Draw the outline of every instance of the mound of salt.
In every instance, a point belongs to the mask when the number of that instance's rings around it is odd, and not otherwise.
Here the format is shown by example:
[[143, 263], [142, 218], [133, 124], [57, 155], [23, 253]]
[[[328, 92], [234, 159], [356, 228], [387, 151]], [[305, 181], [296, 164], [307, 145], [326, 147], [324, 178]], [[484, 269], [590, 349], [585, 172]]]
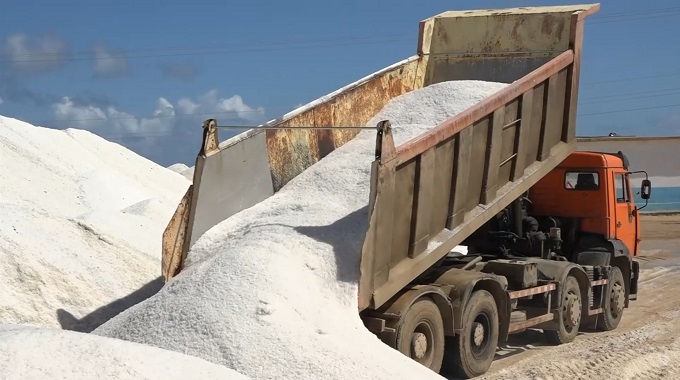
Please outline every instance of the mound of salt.
[[121, 146], [107, 141], [87, 131], [42, 128], [14, 119], [0, 116], [0, 260], [0, 288], [3, 292], [0, 302], [0, 323], [19, 323], [70, 328], [70, 322], [60, 318], [59, 313], [66, 310], [78, 319], [104, 305], [127, 296], [159, 276], [161, 244], [163, 230], [189, 184], [185, 178], [144, 158]]
[[[139, 342], [186, 353], [228, 366], [255, 379], [397, 379], [432, 379], [441, 377], [385, 345], [365, 329], [358, 315], [357, 300], [360, 252], [367, 226], [370, 168], [374, 153], [375, 131], [364, 131], [295, 178], [275, 195], [215, 226], [199, 239], [191, 249], [185, 270], [156, 295], [122, 313], [99, 328], [93, 333]], [[445, 119], [466, 109], [502, 88], [506, 84], [472, 81], [441, 83], [394, 98], [368, 125], [373, 127], [381, 119], [391, 119], [397, 144], [426, 131]]]
[[194, 167], [189, 167], [186, 165], [182, 163], [177, 163], [168, 167], [168, 169], [182, 175], [183, 176], [187, 179], [191, 181], [193, 180], [193, 175]]
[[0, 325], [0, 379], [113, 379], [158, 380], [183, 379], [206, 379], [247, 380], [247, 377], [227, 368], [191, 356], [134, 343], [92, 335], [54, 329], [12, 325]]

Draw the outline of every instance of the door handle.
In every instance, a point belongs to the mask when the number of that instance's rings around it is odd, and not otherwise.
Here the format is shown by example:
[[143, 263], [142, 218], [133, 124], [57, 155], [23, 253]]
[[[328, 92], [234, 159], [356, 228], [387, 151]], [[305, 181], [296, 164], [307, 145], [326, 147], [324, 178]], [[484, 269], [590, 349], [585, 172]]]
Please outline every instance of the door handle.
[[616, 224], [616, 227], [619, 228], [623, 225], [622, 224], [619, 220]]

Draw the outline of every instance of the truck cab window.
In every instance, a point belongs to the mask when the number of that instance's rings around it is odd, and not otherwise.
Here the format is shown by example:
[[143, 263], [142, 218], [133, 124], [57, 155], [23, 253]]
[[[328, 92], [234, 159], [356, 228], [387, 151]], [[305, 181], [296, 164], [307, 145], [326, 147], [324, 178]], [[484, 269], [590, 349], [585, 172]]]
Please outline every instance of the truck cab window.
[[565, 189], [572, 190], [595, 190], [599, 189], [599, 176], [597, 172], [567, 172], [565, 175], [565, 181], [564, 185]]
[[617, 203], [624, 203], [628, 201], [628, 192], [626, 187], [625, 174], [615, 174], [615, 187]]

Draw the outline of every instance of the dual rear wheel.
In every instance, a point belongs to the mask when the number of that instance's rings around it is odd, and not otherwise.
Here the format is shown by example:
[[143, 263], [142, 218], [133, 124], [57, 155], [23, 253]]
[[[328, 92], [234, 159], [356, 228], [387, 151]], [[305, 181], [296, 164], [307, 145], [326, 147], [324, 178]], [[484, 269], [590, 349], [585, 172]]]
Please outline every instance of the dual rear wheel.
[[[577, 336], [581, 323], [583, 312], [581, 291], [576, 278], [572, 276], [568, 276], [565, 282], [565, 287], [562, 293], [562, 305], [561, 316], [558, 329], [554, 331], [545, 330], [545, 333], [549, 341], [555, 344], [562, 344], [572, 342]], [[614, 330], [618, 325], [621, 319], [625, 303], [625, 288], [624, 279], [621, 270], [612, 266], [608, 283], [605, 287], [603, 303], [603, 313], [596, 315], [597, 321], [597, 329], [601, 331], [607, 331]]]
[[487, 290], [477, 290], [472, 295], [467, 304], [462, 316], [463, 332], [450, 338], [445, 336], [443, 321], [438, 307], [430, 298], [422, 298], [412, 305], [402, 319], [397, 331], [396, 348], [405, 355], [436, 372], [461, 378], [472, 378], [483, 374], [488, 370], [494, 358], [498, 342], [499, 326], [497, 306], [492, 295]]

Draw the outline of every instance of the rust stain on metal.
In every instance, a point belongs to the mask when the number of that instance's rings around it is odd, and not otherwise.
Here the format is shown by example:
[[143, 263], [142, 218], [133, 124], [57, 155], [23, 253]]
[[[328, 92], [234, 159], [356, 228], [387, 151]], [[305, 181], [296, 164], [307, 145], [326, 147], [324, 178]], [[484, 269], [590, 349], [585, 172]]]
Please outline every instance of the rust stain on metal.
[[219, 141], [217, 129], [217, 121], [214, 119], [209, 119], [204, 121], [203, 126], [203, 143], [201, 151], [200, 150], [199, 155], [208, 155], [212, 152], [218, 150], [219, 145]]
[[[276, 125], [293, 127], [298, 126], [363, 126], [393, 98], [423, 85], [417, 79], [417, 71], [420, 60], [415, 60], [386, 72], [303, 113]], [[301, 172], [353, 138], [359, 133], [355, 130], [336, 130], [332, 131], [310, 130], [297, 130], [293, 128], [288, 130], [270, 130], [266, 132], [267, 147], [274, 188], [277, 191]]]
[[189, 208], [188, 206], [193, 194], [193, 185], [191, 185], [178, 205], [162, 236], [162, 255], [161, 262], [162, 274], [166, 282], [176, 275], [181, 269], [183, 257], [183, 248], [187, 233], [189, 214]]
[[563, 17], [556, 17], [552, 15], [546, 15], [543, 20], [541, 27], [541, 32], [546, 35], [552, 35], [561, 36], [564, 32], [566, 24], [566, 19]]
[[529, 296], [548, 292], [556, 289], [556, 285], [554, 284], [545, 285], [526, 289], [514, 291], [509, 292], [509, 299], [515, 299]]
[[508, 332], [512, 332], [516, 331], [523, 330], [529, 327], [535, 326], [542, 323], [550, 321], [554, 319], [554, 313], [549, 313], [544, 315], [529, 319], [523, 322], [512, 323], [509, 328]]

